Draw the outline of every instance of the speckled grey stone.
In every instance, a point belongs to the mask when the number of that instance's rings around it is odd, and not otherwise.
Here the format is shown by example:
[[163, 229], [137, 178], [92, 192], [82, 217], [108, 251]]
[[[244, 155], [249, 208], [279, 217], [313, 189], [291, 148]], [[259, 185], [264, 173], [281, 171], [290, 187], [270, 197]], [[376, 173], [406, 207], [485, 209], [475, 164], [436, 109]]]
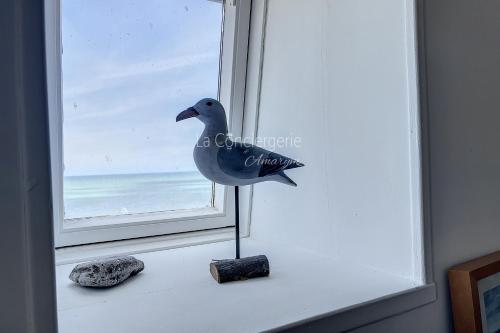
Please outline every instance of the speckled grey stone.
[[144, 264], [142, 261], [130, 256], [124, 256], [120, 257], [108, 257], [85, 263], [79, 264], [73, 269], [69, 277], [73, 282], [85, 287], [97, 287], [95, 288], [111, 287], [121, 283], [130, 277], [136, 275], [144, 269]]

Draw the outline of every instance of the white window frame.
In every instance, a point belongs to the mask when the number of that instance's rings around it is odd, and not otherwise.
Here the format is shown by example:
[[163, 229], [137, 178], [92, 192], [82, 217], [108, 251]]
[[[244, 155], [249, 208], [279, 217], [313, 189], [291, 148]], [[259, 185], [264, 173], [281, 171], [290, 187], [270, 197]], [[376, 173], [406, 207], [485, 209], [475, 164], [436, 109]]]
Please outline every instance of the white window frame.
[[[45, 0], [45, 32], [47, 79], [51, 157], [51, 161], [55, 246], [61, 247], [110, 241], [204, 230], [234, 226], [234, 188], [215, 184], [213, 194], [214, 207], [105, 217], [94, 217], [86, 220], [86, 226], [64, 227], [63, 178], [63, 119], [62, 98], [61, 23], [60, 0]], [[243, 116], [244, 104], [251, 1], [247, 0], [223, 0], [224, 11], [219, 83], [219, 98], [228, 113], [229, 129], [234, 136], [241, 136], [243, 127]], [[245, 210], [249, 205], [243, 202], [242, 224], [246, 223]]]

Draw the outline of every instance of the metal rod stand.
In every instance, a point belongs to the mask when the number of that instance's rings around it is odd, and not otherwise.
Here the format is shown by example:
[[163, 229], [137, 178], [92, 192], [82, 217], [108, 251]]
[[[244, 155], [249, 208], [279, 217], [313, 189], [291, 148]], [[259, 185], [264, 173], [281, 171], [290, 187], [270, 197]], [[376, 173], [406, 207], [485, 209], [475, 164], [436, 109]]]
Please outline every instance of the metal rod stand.
[[235, 233], [236, 253], [236, 259], [240, 259], [240, 236], [239, 215], [239, 187], [235, 185]]

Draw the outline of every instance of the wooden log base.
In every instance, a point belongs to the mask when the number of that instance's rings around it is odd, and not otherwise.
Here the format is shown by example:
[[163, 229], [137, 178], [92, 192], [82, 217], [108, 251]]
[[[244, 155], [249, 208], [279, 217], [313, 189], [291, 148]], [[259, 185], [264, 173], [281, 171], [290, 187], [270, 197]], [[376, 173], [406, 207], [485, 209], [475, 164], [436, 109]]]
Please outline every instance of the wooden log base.
[[253, 278], [268, 276], [270, 272], [269, 261], [265, 255], [259, 255], [238, 259], [233, 259], [215, 260], [210, 263], [210, 271], [214, 279], [219, 283], [223, 283], [233, 281], [245, 280]]

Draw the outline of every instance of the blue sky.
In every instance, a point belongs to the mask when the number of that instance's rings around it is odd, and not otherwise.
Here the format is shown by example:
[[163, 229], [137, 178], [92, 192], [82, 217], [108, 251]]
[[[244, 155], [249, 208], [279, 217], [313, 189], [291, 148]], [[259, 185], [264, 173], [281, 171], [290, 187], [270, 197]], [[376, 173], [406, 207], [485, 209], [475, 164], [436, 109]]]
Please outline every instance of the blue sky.
[[201, 123], [194, 119], [175, 123], [176, 114], [204, 97], [217, 97], [217, 89], [220, 33], [222, 16], [220, 4], [205, 0], [62, 0], [63, 79], [64, 137], [64, 153], [65, 175], [83, 175], [196, 170], [192, 158], [192, 149], [202, 129]]

